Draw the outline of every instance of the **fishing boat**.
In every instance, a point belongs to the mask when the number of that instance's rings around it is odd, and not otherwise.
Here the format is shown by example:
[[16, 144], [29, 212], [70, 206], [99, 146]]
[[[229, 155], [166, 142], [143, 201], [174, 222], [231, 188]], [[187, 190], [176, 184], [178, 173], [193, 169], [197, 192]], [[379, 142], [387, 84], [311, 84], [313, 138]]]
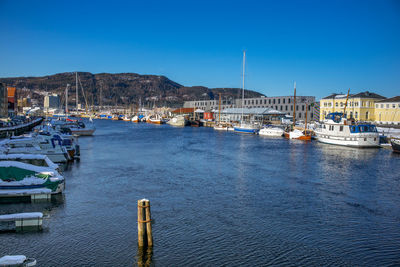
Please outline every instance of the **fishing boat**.
[[36, 192], [44, 188], [44, 192], [47, 192], [51, 194], [56, 194], [61, 193], [64, 189], [64, 177], [62, 176], [54, 169], [46, 167], [40, 167], [25, 163], [14, 161], [0, 161], [0, 197], [8, 197], [18, 195], [22, 193], [28, 194], [31, 192]]
[[157, 114], [155, 115], [150, 116], [147, 120], [146, 118], [146, 122], [154, 124], [164, 124], [164, 122], [160, 115]]
[[396, 139], [392, 138], [391, 140], [391, 144], [393, 151], [394, 152], [396, 153], [400, 153], [400, 139]]
[[282, 128], [276, 127], [264, 127], [259, 131], [259, 135], [265, 136], [278, 137], [282, 137], [284, 134], [284, 130]]
[[287, 127], [287, 129], [284, 133], [285, 138], [290, 139], [295, 139], [305, 141], [310, 141], [312, 138], [311, 133], [307, 128], [307, 119], [308, 121], [307, 114], [308, 107], [306, 103], [306, 113], [305, 124], [305, 128], [303, 129], [296, 128], [296, 81], [294, 84], [294, 91], [293, 112], [293, 123], [292, 127]]
[[370, 147], [379, 147], [379, 134], [377, 130], [375, 125], [371, 124], [358, 124], [353, 120], [347, 120], [346, 115], [342, 113], [336, 112], [334, 113], [329, 113], [325, 118], [321, 124], [320, 127], [315, 130], [316, 137], [319, 142], [329, 144], [363, 148]]
[[239, 124], [233, 127], [235, 132], [243, 133], [247, 133], [254, 134], [258, 133], [259, 129], [258, 125], [256, 125], [253, 123], [244, 121], [244, 98], [245, 78], [245, 50], [243, 53], [243, 67], [242, 86], [242, 110], [241, 119]]
[[139, 117], [136, 115], [132, 117], [131, 121], [135, 123], [139, 123], [140, 121]]
[[22, 255], [7, 255], [0, 258], [0, 266], [9, 267], [28, 267], [35, 266], [37, 263], [36, 259], [32, 258], [27, 258], [26, 256]]
[[183, 115], [179, 115], [177, 116], [172, 118], [166, 123], [173, 126], [183, 127], [187, 125], [188, 125], [188, 121]]

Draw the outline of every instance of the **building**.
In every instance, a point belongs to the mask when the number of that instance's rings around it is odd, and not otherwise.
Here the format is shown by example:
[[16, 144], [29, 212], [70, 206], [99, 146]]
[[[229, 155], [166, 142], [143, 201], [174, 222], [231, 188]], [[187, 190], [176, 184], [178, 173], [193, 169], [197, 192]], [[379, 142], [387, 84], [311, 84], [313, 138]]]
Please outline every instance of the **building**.
[[[358, 121], [375, 121], [375, 102], [380, 101], [386, 99], [383, 96], [367, 91], [356, 94], [350, 95], [348, 99], [346, 111], [347, 118], [353, 118]], [[324, 98], [320, 102], [320, 120], [324, 119], [327, 114], [334, 112], [344, 112], [344, 107], [345, 109], [347, 95], [343, 94], [333, 94]]]
[[275, 123], [280, 123], [282, 118], [285, 116], [285, 113], [271, 108], [228, 108], [221, 111], [222, 121], [240, 121], [243, 115], [245, 121], [257, 121], [263, 124], [268, 122]]
[[393, 124], [400, 125], [400, 96], [396, 96], [394, 97], [378, 101], [375, 102], [375, 121], [380, 124]]
[[7, 87], [2, 83], [0, 83], [0, 117], [3, 118], [7, 118], [8, 116], [8, 98]]
[[16, 87], [12, 87], [8, 86], [7, 89], [8, 106], [8, 110], [9, 116], [14, 116], [17, 108], [17, 98]]
[[60, 106], [60, 97], [56, 94], [51, 94], [53, 95], [48, 95], [44, 96], [44, 108], [45, 110], [52, 109], [58, 109]]
[[[243, 107], [249, 109], [260, 108], [265, 110], [267, 108], [273, 109], [281, 112], [284, 114], [293, 116], [294, 106], [294, 96], [287, 96], [267, 97], [264, 96], [256, 98], [245, 98], [243, 101]], [[313, 105], [315, 102], [315, 96], [296, 96], [296, 120], [305, 120], [307, 112], [307, 117], [308, 121], [314, 120], [314, 111]], [[210, 111], [214, 110], [216, 113], [218, 110], [218, 100], [200, 100], [196, 101], [184, 101], [184, 107], [194, 107], [202, 109], [206, 111]], [[236, 99], [234, 100], [222, 100], [221, 106], [221, 110], [224, 110], [228, 108], [242, 108], [242, 99]]]

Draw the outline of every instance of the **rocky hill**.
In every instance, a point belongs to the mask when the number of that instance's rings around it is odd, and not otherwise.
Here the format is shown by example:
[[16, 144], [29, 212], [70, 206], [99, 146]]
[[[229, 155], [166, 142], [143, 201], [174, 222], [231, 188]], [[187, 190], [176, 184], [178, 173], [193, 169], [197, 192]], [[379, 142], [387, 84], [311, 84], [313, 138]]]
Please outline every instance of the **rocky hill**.
[[[222, 93], [222, 98], [236, 98], [240, 97], [240, 89], [236, 88], [216, 88], [212, 89], [201, 86], [186, 87], [168, 79], [167, 77], [154, 75], [141, 75], [133, 73], [120, 73], [116, 74], [104, 73], [94, 74], [87, 72], [78, 72], [79, 82], [82, 86], [87, 101], [89, 105], [124, 105], [137, 104], [140, 98], [143, 106], [164, 106], [177, 107], [182, 105], [183, 101], [199, 99], [218, 99], [218, 93]], [[0, 82], [4, 83], [8, 86], [14, 86], [25, 92], [31, 92], [31, 97], [39, 100], [40, 104], [43, 100], [43, 94], [48, 93], [56, 93], [63, 96], [67, 85], [70, 84], [69, 95], [69, 102], [75, 102], [75, 89], [76, 81], [74, 72], [69, 72], [41, 77], [28, 77], [0, 78]], [[245, 90], [245, 97], [257, 97], [263, 95], [255, 91]], [[84, 97], [81, 89], [79, 85], [79, 102], [84, 104]]]

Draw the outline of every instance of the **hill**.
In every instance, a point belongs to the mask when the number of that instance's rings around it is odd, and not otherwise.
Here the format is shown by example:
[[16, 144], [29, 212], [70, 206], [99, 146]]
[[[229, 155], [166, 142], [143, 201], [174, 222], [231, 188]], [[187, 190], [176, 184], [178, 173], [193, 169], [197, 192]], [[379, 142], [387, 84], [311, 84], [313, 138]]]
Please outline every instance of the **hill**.
[[[85, 93], [88, 104], [101, 105], [124, 105], [137, 104], [140, 98], [144, 106], [164, 106], [177, 107], [182, 105], [184, 101], [203, 99], [218, 99], [218, 93], [222, 93], [222, 98], [236, 98], [240, 97], [240, 89], [236, 88], [215, 88], [213, 89], [202, 86], [197, 86], [187, 87], [170, 80], [166, 76], [150, 75], [141, 75], [134, 73], [119, 73], [115, 74], [105, 73], [94, 74], [87, 72], [78, 72], [79, 79]], [[14, 86], [18, 89], [26, 88], [22, 91], [30, 93], [32, 98], [38, 99], [39, 103], [43, 103], [43, 94], [52, 93], [63, 95], [67, 84], [71, 85], [69, 93], [69, 102], [75, 101], [75, 72], [68, 72], [40, 77], [22, 77], [0, 78], [0, 82], [4, 83], [8, 86]], [[257, 97], [263, 95], [257, 92], [249, 90], [245, 90], [245, 97]], [[83, 103], [84, 99], [81, 89], [79, 91], [79, 102]]]

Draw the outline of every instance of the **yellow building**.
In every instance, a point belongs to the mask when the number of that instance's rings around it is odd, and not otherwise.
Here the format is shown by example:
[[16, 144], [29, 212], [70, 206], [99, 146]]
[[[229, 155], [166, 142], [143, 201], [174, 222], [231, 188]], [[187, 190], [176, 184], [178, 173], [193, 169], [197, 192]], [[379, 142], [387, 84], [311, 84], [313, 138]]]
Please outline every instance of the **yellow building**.
[[384, 100], [378, 101], [375, 104], [375, 119], [377, 123], [382, 124], [395, 124], [400, 125], [400, 96], [395, 96], [397, 97], [389, 98]]
[[[377, 94], [366, 91], [356, 94], [350, 95], [348, 99], [347, 106], [346, 110], [347, 118], [353, 118], [357, 121], [375, 121], [375, 102], [380, 101], [386, 98]], [[320, 100], [320, 120], [323, 120], [327, 114], [334, 112], [344, 112], [346, 100], [347, 95], [339, 94], [333, 94]]]

